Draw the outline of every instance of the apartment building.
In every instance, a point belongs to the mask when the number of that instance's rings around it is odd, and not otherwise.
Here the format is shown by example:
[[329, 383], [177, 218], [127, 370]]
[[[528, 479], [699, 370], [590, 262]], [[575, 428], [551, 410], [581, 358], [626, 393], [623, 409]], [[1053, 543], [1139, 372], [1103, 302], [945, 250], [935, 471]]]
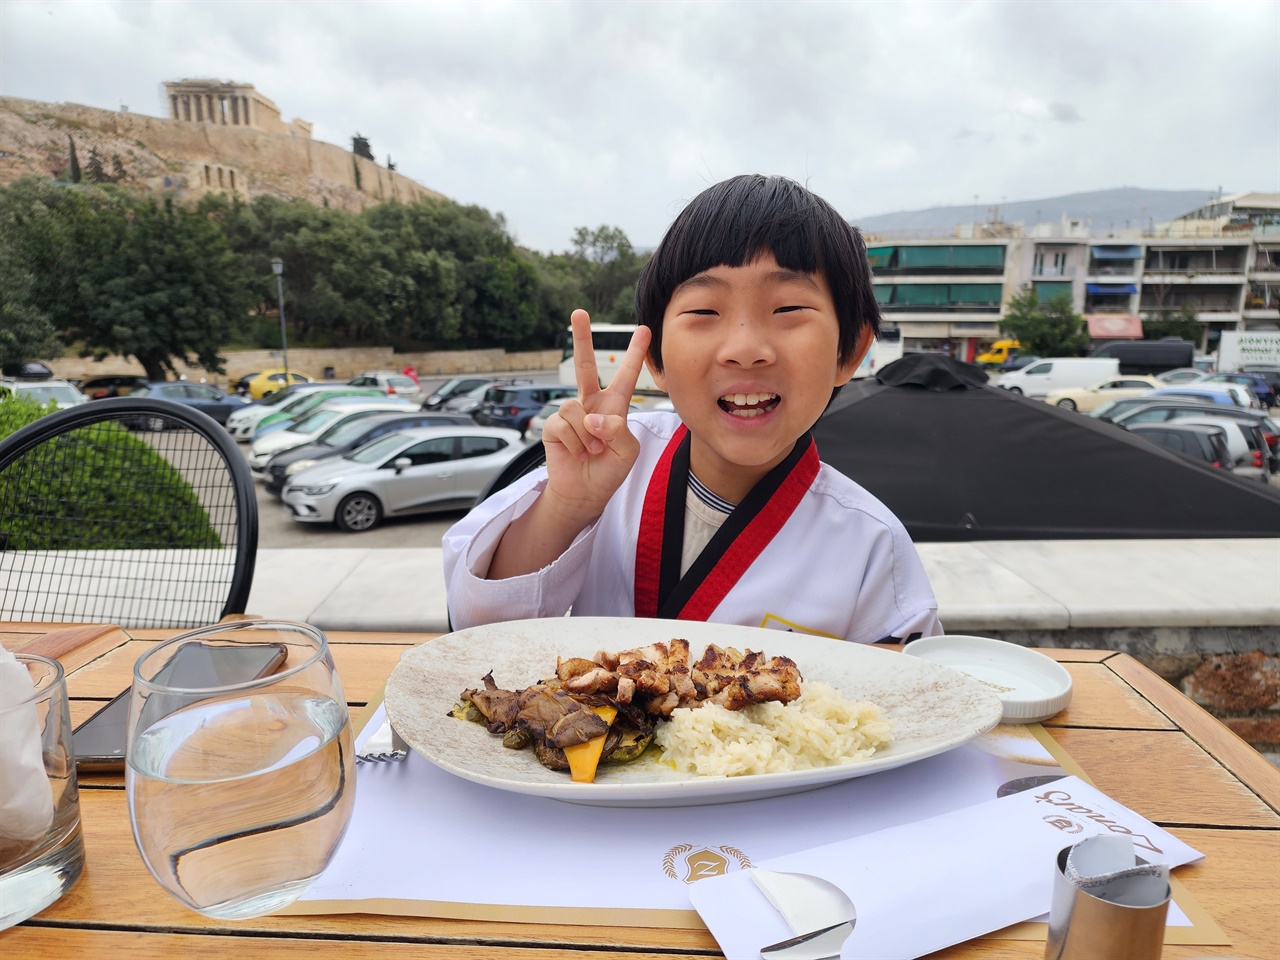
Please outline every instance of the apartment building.
[[1094, 233], [1078, 219], [1024, 229], [1021, 224], [966, 225], [954, 231], [965, 236], [901, 239], [867, 238], [876, 292], [886, 324], [900, 327], [906, 351], [940, 351], [968, 361], [1000, 335], [999, 323], [1012, 297], [1030, 286], [1042, 301], [1066, 292], [1094, 340], [1142, 338], [1142, 318], [1178, 313], [1190, 306], [1203, 326], [1200, 349], [1211, 352], [1223, 330], [1280, 330], [1280, 194], [1248, 193], [1219, 198], [1176, 220], [1141, 231]]

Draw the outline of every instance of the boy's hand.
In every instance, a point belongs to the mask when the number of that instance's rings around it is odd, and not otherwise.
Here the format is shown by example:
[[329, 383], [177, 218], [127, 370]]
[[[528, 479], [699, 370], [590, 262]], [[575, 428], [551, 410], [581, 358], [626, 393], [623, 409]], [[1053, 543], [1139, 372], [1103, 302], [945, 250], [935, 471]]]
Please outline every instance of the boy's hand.
[[648, 326], [637, 327], [619, 369], [607, 388], [601, 389], [592, 341], [589, 314], [580, 308], [571, 315], [574, 361], [579, 397], [566, 400], [544, 426], [543, 437], [547, 458], [548, 484], [544, 494], [561, 517], [585, 525], [599, 516], [634, 464], [640, 446], [627, 427], [627, 414], [652, 336]]

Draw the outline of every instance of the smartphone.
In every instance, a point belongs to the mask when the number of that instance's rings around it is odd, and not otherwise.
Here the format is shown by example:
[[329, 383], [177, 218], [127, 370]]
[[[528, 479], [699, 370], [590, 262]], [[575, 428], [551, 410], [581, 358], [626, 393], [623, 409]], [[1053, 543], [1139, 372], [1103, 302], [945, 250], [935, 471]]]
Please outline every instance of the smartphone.
[[[264, 677], [276, 671], [287, 657], [287, 648], [281, 643], [214, 645], [197, 642], [183, 645], [155, 676], [156, 682], [172, 686], [193, 688], [234, 684]], [[73, 731], [73, 744], [78, 772], [123, 772], [126, 752], [129, 689], [125, 689]]]

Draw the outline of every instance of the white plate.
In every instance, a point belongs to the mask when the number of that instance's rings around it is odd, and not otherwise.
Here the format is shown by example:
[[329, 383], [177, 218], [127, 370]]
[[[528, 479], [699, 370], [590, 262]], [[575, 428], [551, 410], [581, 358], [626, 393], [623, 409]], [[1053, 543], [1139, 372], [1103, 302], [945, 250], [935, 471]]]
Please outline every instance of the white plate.
[[[1002, 719], [1001, 699], [988, 687], [949, 668], [922, 659], [864, 645], [780, 631], [699, 622], [603, 618], [558, 618], [500, 623], [454, 632], [406, 652], [388, 680], [384, 702], [393, 726], [415, 751], [452, 774], [500, 789], [578, 803], [614, 806], [682, 806], [737, 801], [795, 792], [890, 769], [953, 749], [993, 728]], [[515, 690], [553, 675], [557, 657], [591, 657], [600, 649], [619, 651], [677, 637], [687, 638], [695, 657], [710, 643], [791, 657], [806, 680], [819, 680], [838, 687], [846, 698], [871, 701], [896, 721], [891, 744], [868, 760], [819, 769], [729, 777], [712, 777], [680, 773], [659, 762], [654, 748], [633, 765], [601, 766], [594, 784], [571, 783], [567, 774], [542, 767], [528, 750], [508, 750], [479, 724], [450, 717], [448, 713], [464, 689], [481, 687], [481, 678], [491, 670], [498, 687]]]
[[923, 638], [907, 644], [903, 653], [951, 667], [989, 686], [998, 693], [1003, 704], [1003, 722], [1023, 724], [1045, 720], [1057, 714], [1069, 704], [1072, 694], [1072, 676], [1063, 666], [1037, 650], [1006, 641], [973, 636], [947, 636]]

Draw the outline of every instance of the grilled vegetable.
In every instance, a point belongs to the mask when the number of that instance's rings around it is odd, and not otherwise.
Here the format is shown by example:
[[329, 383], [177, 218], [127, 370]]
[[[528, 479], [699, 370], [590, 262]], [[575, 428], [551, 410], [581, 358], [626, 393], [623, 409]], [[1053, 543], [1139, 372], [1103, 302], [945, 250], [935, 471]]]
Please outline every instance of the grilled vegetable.
[[[573, 782], [590, 783], [594, 781], [596, 770], [599, 763], [607, 736], [607, 732], [594, 737], [583, 743], [575, 744], [562, 748], [568, 762]], [[610, 725], [617, 714], [617, 708], [610, 706], [594, 706], [590, 710]]]

